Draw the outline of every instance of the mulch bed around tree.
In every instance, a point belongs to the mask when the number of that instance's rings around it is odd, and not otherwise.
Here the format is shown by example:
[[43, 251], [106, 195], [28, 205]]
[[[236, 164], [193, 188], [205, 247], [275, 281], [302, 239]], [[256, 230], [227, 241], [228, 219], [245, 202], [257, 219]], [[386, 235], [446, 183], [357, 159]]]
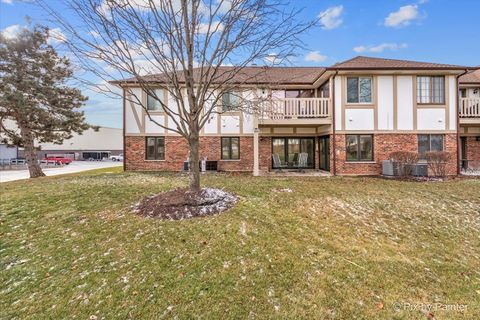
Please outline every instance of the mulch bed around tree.
[[145, 198], [133, 206], [134, 212], [141, 216], [157, 218], [164, 220], [179, 220], [216, 214], [226, 210], [234, 206], [237, 201], [237, 197], [220, 189], [204, 188], [197, 192], [192, 192], [186, 188], [181, 189], [177, 189]]

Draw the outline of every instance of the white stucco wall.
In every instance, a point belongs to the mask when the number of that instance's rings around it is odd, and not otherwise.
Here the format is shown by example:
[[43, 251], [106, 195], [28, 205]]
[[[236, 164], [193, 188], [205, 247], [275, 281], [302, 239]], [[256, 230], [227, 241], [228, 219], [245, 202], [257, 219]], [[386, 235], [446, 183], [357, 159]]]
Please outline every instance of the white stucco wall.
[[445, 130], [445, 109], [441, 108], [422, 108], [417, 110], [417, 130]]
[[393, 116], [394, 112], [393, 107], [393, 76], [378, 76], [378, 113], [378, 130], [393, 130]]
[[398, 120], [397, 126], [399, 130], [413, 130], [413, 80], [412, 76], [398, 76], [397, 79], [397, 122]]
[[152, 121], [149, 119], [148, 115], [145, 115], [145, 133], [163, 133], [165, 132], [164, 128], [161, 127], [154, 122], [156, 122], [160, 124], [164, 124], [165, 118], [164, 116], [160, 115], [151, 115]]
[[[133, 102], [133, 110], [132, 107], [132, 102], [125, 100], [125, 125], [126, 133], [140, 133], [140, 129], [137, 123], [134, 112], [136, 111], [139, 121], [142, 121], [142, 108], [140, 104]], [[131, 88], [131, 93], [132, 97], [131, 98], [132, 101], [136, 101], [137, 98], [141, 100], [142, 92], [140, 88]]]
[[345, 122], [346, 130], [374, 130], [374, 109], [345, 109], [345, 118], [346, 116]]
[[457, 92], [457, 84], [456, 77], [454, 76], [450, 76], [448, 77], [449, 85], [449, 128], [451, 130], [456, 130], [457, 126], [457, 116], [456, 112], [457, 112], [456, 106]]
[[228, 116], [222, 115], [221, 118], [221, 125], [220, 127], [221, 133], [228, 134], [239, 134], [240, 132], [240, 117], [238, 116]]
[[342, 102], [342, 84], [341, 77], [337, 76], [334, 81], [335, 85], [335, 93], [334, 91], [335, 99], [334, 103], [335, 113], [335, 126], [336, 130], [343, 130], [342, 125], [342, 114], [341, 110]]
[[[180, 109], [181, 109], [178, 104], [176, 99], [173, 95], [169, 94], [168, 95], [168, 108], [173, 112], [171, 113], [176, 113], [178, 114]], [[174, 120], [172, 119], [175, 119], [179, 124], [180, 122], [180, 116], [176, 115], [173, 115], [173, 117], [168, 116], [167, 123], [168, 128], [177, 128], [177, 126]], [[171, 130], [166, 130], [170, 133], [175, 133]], [[184, 101], [186, 100], [185, 98]]]

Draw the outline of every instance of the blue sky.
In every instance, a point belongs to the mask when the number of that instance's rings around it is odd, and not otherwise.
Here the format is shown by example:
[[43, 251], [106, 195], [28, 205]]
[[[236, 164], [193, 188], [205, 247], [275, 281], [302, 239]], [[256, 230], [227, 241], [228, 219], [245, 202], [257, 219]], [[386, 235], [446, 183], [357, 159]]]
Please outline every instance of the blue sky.
[[[310, 50], [299, 52], [294, 64], [299, 65], [309, 65], [326, 66], [360, 55], [476, 66], [480, 65], [480, 53], [479, 22], [480, 0], [419, 0], [415, 1], [401, 0], [290, 0], [291, 4], [299, 8], [304, 8], [300, 18], [309, 20], [321, 14], [324, 26], [310, 30], [303, 39]], [[90, 99], [84, 109], [88, 122], [92, 124], [120, 128], [122, 124], [121, 101], [90, 92], [86, 92]], [[27, 2], [16, 0], [0, 0], [0, 30], [13, 30], [12, 25], [25, 25], [25, 16], [31, 16], [32, 22], [45, 24], [48, 19], [40, 10]]]

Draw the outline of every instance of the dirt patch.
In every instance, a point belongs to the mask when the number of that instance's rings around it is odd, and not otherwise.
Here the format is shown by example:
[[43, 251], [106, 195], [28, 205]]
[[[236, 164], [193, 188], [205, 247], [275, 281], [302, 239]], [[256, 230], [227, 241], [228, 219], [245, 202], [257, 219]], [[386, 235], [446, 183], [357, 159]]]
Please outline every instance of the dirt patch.
[[179, 220], [211, 215], [217, 214], [234, 206], [237, 201], [237, 197], [225, 191], [218, 189], [204, 188], [197, 192], [191, 192], [189, 189], [183, 188], [162, 193], [142, 199], [141, 201], [134, 205], [134, 211], [139, 215], [167, 220]]

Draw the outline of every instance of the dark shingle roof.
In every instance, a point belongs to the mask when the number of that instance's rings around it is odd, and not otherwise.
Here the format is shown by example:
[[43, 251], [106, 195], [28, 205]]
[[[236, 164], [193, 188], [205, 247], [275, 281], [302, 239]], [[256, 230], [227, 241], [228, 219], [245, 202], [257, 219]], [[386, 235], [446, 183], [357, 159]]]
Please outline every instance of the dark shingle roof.
[[444, 64], [433, 63], [391, 59], [367, 57], [361, 56], [357, 56], [357, 57], [338, 63], [328, 69], [351, 70], [378, 69], [393, 69], [391, 70], [400, 69], [421, 69], [428, 70], [432, 69], [439, 70], [458, 70], [467, 69], [467, 67], [463, 66]]

